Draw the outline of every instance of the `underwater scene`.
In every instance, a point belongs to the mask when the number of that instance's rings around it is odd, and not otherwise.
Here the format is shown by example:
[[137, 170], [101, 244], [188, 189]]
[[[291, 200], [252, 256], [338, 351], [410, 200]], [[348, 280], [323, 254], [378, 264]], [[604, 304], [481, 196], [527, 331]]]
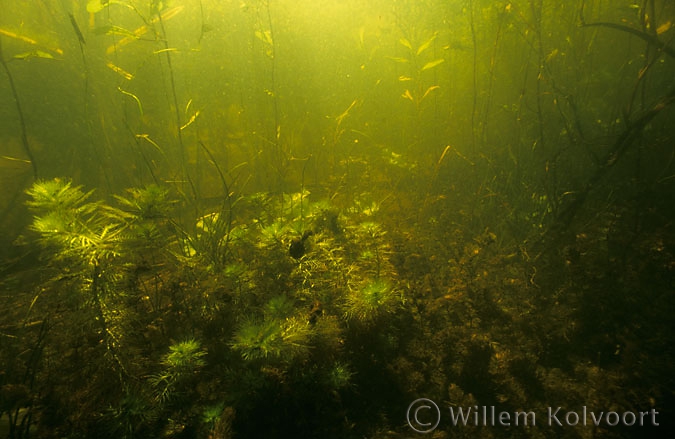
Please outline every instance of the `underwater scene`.
[[667, 438], [675, 429], [675, 0], [3, 0], [0, 25], [0, 438], [436, 438]]

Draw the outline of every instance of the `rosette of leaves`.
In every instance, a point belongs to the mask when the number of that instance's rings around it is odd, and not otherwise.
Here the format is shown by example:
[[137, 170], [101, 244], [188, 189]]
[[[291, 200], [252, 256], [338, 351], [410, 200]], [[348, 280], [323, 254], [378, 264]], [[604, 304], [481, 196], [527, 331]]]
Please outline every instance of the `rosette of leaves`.
[[133, 188], [127, 189], [128, 197], [116, 195], [115, 198], [126, 211], [137, 221], [158, 221], [170, 218], [175, 201], [170, 199], [168, 189], [159, 186], [152, 184], [142, 188]]
[[172, 224], [171, 217], [175, 203], [169, 196], [169, 190], [153, 184], [142, 188], [133, 188], [127, 189], [127, 196], [114, 196], [121, 208], [110, 211], [109, 216], [114, 217], [119, 221], [125, 224], [123, 243], [127, 252], [137, 265], [159, 264], [163, 258], [169, 255], [168, 251], [175, 242], [175, 232]]
[[101, 261], [120, 255], [119, 243], [122, 224], [112, 219], [108, 214], [112, 210], [98, 202], [88, 202], [93, 191], [83, 192], [81, 186], [72, 186], [71, 182], [58, 179], [36, 182], [26, 192], [32, 199], [26, 203], [35, 214], [31, 228], [40, 235], [39, 241], [44, 247], [54, 249], [53, 256], [58, 259], [72, 258], [87, 265], [97, 266]]
[[291, 317], [284, 319], [271, 317], [261, 318], [247, 318], [236, 331], [231, 345], [233, 349], [240, 352], [243, 359], [251, 361], [256, 360], [279, 360], [289, 362], [296, 358], [307, 355], [313, 333], [313, 329], [307, 320], [296, 317]]
[[346, 296], [344, 306], [344, 314], [347, 319], [363, 323], [368, 325], [373, 323], [382, 316], [395, 312], [401, 301], [399, 294], [391, 286], [386, 280], [381, 279], [367, 281], [359, 287], [351, 290]]
[[156, 401], [165, 402], [187, 391], [187, 384], [197, 371], [206, 364], [204, 358], [206, 351], [202, 349], [201, 344], [192, 338], [187, 340], [174, 344], [169, 347], [170, 352], [164, 355], [161, 362], [164, 368], [161, 372], [151, 377], [150, 382], [155, 389], [156, 395]]

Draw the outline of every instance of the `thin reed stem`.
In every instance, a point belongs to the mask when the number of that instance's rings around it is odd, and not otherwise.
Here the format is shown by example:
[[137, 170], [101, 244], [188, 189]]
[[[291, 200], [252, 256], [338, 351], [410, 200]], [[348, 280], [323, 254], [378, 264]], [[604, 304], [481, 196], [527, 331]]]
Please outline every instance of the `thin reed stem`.
[[24, 115], [16, 87], [12, 75], [4, 58], [2, 46], [2, 40], [0, 37], [0, 61], [7, 75], [10, 86], [14, 99], [19, 119], [21, 130], [21, 137], [23, 148], [32, 166], [34, 180], [38, 180], [38, 168], [30, 147], [27, 136], [27, 130]]

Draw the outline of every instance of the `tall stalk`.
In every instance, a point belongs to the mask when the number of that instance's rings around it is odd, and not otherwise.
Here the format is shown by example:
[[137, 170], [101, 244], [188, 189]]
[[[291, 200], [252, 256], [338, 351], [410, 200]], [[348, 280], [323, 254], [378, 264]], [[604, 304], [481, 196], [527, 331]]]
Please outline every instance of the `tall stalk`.
[[171, 51], [169, 46], [161, 11], [157, 11], [158, 15], [158, 21], [160, 25], [164, 50], [166, 57], [168, 69], [170, 86], [173, 101], [175, 116], [176, 131], [178, 142], [182, 175], [189, 184], [194, 199], [196, 200], [198, 197], [197, 191], [187, 169], [186, 153], [182, 133], [182, 124], [176, 89], [174, 71], [172, 67]]
[[[90, 72], [85, 51], [86, 41], [74, 15], [73, 12], [67, 12], [74, 33], [77, 38], [81, 56], [83, 69], [82, 71], [84, 83], [83, 98], [83, 116], [86, 122], [87, 132], [88, 137], [87, 142], [92, 151], [97, 147], [94, 141], [93, 126], [89, 102], [90, 76]], [[112, 187], [108, 172], [108, 166], [105, 166], [102, 157], [96, 170], [102, 174], [109, 190]]]
[[469, 0], [469, 18], [472, 42], [473, 56], [473, 94], [471, 118], [472, 138], [472, 146], [474, 153], [476, 149], [476, 129], [475, 124], [477, 104], [477, 95], [478, 91], [477, 76], [477, 47], [476, 34], [474, 20], [473, 0]]
[[271, 60], [270, 85], [273, 109], [273, 118], [274, 124], [272, 145], [274, 150], [272, 160], [272, 165], [278, 175], [279, 180], [283, 182], [284, 178], [284, 169], [288, 164], [288, 158], [282, 149], [280, 141], [281, 132], [278, 99], [278, 95], [276, 85], [276, 54], [276, 37], [272, 19], [270, 4], [270, 0], [265, 0], [264, 4], [265, 10], [265, 18], [269, 32], [269, 39], [268, 54]]
[[280, 133], [278, 107], [278, 99], [276, 87], [276, 62], [275, 39], [275, 35], [272, 22], [270, 7], [270, 0], [267, 0], [265, 4], [269, 30], [272, 43], [270, 48], [271, 52], [271, 89], [273, 93], [274, 128], [275, 133], [274, 142], [278, 160], [281, 156], [279, 141]]
[[185, 154], [181, 128], [182, 126], [180, 111], [179, 109], [175, 81], [174, 72], [172, 66], [171, 51], [166, 37], [166, 33], [161, 13], [158, 12], [159, 22], [162, 34], [162, 40], [166, 57], [168, 69], [170, 86], [173, 100], [175, 116], [175, 123], [176, 131], [179, 147], [180, 147], [181, 161], [183, 168], [185, 164]]
[[221, 265], [225, 262], [230, 241], [230, 233], [232, 228], [233, 216], [233, 207], [234, 203], [232, 199], [232, 193], [222, 170], [212, 153], [200, 139], [199, 144], [205, 152], [216, 169], [218, 173], [224, 193], [224, 200], [221, 206], [219, 221], [223, 214], [227, 215], [224, 224], [225, 228], [221, 232], [220, 236], [215, 236], [213, 241], [214, 245], [211, 255], [214, 263]]
[[0, 62], [7, 75], [10, 86], [15, 103], [21, 129], [21, 137], [23, 148], [32, 166], [34, 180], [38, 180], [38, 169], [27, 138], [27, 130], [24, 115], [16, 87], [12, 75], [4, 58], [2, 46], [2, 38], [0, 38]]
[[536, 98], [539, 138], [539, 147], [544, 148], [544, 126], [542, 104], [542, 96], [541, 85], [544, 77], [545, 57], [543, 46], [541, 27], [542, 4], [542, 0], [534, 0], [530, 2], [533, 19], [533, 24], [535, 29], [536, 47], [538, 55], [538, 71], [536, 83]]
[[481, 140], [482, 144], [487, 144], [487, 133], [490, 110], [492, 100], [495, 72], [496, 59], [498, 54], [503, 24], [506, 16], [506, 11], [501, 11], [496, 34], [492, 53], [490, 58], [488, 86], [481, 130]]

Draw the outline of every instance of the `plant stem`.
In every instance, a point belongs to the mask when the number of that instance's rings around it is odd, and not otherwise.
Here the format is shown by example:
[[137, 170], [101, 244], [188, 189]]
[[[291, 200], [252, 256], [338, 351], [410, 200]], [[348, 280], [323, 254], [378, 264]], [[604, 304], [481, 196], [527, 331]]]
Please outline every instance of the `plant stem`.
[[34, 180], [38, 180], [38, 169], [27, 138], [27, 130], [24, 116], [18, 95], [14, 81], [6, 61], [4, 59], [2, 47], [2, 40], [0, 37], [0, 61], [7, 75], [12, 93], [14, 98], [21, 128], [21, 138], [23, 147], [32, 167]]
[[158, 13], [159, 21], [162, 34], [162, 39], [165, 50], [166, 58], [169, 72], [169, 78], [174, 107], [177, 139], [178, 139], [178, 145], [180, 149], [180, 160], [184, 175], [187, 177], [185, 154], [185, 150], [183, 141], [181, 128], [182, 126], [180, 111], [178, 104], [175, 82], [174, 73], [172, 66], [171, 51], [168, 42], [164, 25], [161, 14], [162, 13]]
[[218, 254], [213, 256], [217, 258], [219, 263], [223, 263], [225, 260], [230, 239], [230, 232], [232, 228], [233, 216], [233, 206], [230, 189], [224, 174], [212, 153], [200, 139], [199, 143], [210, 159], [217, 171], [219, 175], [225, 196], [224, 203], [221, 207], [221, 216], [227, 208], [227, 218], [225, 226], [225, 239], [221, 253], [218, 248], [213, 251]]
[[272, 60], [271, 71], [271, 85], [273, 93], [274, 118], [275, 124], [275, 145], [278, 151], [279, 147], [279, 127], [278, 106], [278, 102], [276, 86], [276, 65], [275, 36], [272, 23], [270, 7], [270, 0], [267, 0], [266, 5], [266, 9], [269, 29], [272, 42], [271, 47]]
[[501, 10], [492, 53], [490, 58], [488, 86], [481, 130], [481, 145], [487, 144], [487, 132], [490, 110], [492, 101], [495, 72], [496, 59], [498, 54], [502, 28], [506, 13]]
[[476, 34], [474, 24], [474, 19], [473, 0], [469, 0], [470, 24], [473, 53], [473, 95], [471, 119], [472, 135], [472, 148], [475, 153], [476, 147], [476, 130], [475, 123], [477, 103], [477, 49]]

